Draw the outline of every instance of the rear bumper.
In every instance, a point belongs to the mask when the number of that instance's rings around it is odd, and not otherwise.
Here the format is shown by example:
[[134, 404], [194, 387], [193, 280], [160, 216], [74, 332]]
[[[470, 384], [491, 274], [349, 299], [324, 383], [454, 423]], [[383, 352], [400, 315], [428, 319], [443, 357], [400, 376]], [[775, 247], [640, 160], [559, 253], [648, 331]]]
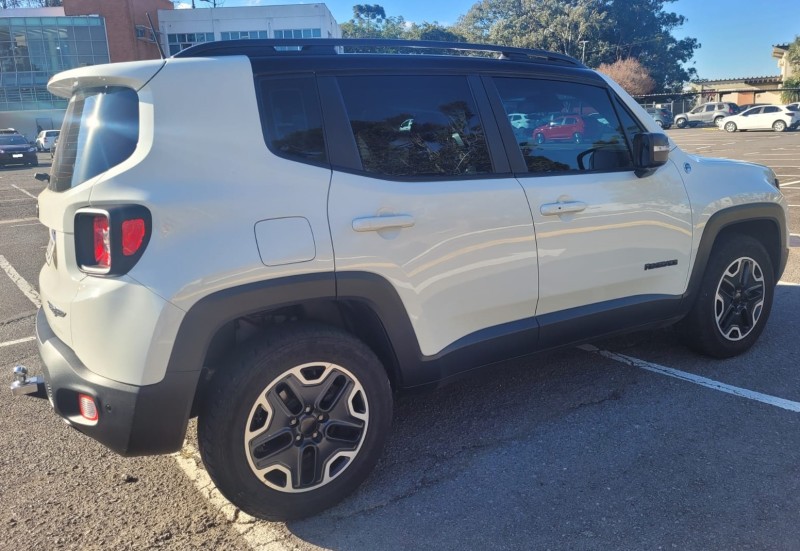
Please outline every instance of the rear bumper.
[[[175, 452], [182, 446], [200, 371], [168, 372], [162, 381], [154, 385], [139, 386], [121, 383], [102, 377], [88, 370], [69, 347], [56, 337], [49, 325], [44, 312], [40, 309], [36, 318], [36, 334], [39, 351], [42, 360], [48, 398], [56, 413], [78, 430], [123, 456], [153, 455]], [[86, 394], [94, 398], [99, 414], [97, 421], [89, 422], [79, 414], [78, 394]]]

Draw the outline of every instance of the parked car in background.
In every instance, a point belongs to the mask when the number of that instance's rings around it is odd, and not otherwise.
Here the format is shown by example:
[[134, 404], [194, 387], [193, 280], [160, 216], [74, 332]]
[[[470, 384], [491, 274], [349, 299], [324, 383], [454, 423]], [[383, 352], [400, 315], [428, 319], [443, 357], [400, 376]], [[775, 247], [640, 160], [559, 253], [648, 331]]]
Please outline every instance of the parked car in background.
[[38, 166], [38, 158], [36, 152], [36, 148], [29, 143], [24, 136], [17, 134], [0, 134], [0, 166], [19, 164]]
[[521, 128], [525, 129], [529, 128], [530, 120], [527, 114], [523, 113], [509, 113], [508, 116], [509, 121], [514, 128]]
[[672, 112], [663, 108], [659, 108], [653, 107], [646, 109], [649, 114], [653, 117], [656, 122], [661, 128], [668, 129], [671, 127], [674, 121]]
[[40, 151], [48, 151], [52, 148], [55, 141], [60, 134], [60, 130], [42, 130], [38, 135], [35, 142], [36, 147]]
[[800, 111], [800, 102], [795, 102], [786, 105], [786, 108], [791, 111], [796, 112]]
[[728, 132], [734, 132], [738, 130], [773, 130], [779, 132], [789, 129], [796, 129], [800, 124], [800, 112], [794, 112], [782, 106], [766, 105], [767, 106], [754, 107], [735, 115], [724, 118], [720, 126], [720, 128]]
[[561, 141], [571, 141], [577, 143], [581, 143], [583, 139], [585, 131], [585, 124], [583, 118], [578, 115], [567, 115], [556, 117], [551, 121], [534, 129], [532, 135], [535, 142], [539, 144], [552, 140]]
[[743, 112], [753, 107], [758, 107], [770, 105], [772, 104], [764, 103], [753, 103], [751, 104], [744, 104], [739, 106], [739, 113]]
[[0, 135], [20, 135], [18, 131], [16, 129], [12, 128], [8, 127], [10, 128], [0, 128]]
[[702, 124], [709, 124], [713, 123], [718, 125], [727, 116], [734, 115], [739, 112], [739, 108], [736, 103], [726, 102], [709, 102], [698, 106], [688, 112], [679, 114], [675, 118], [675, 125], [679, 128], [684, 128], [688, 126], [696, 126]]

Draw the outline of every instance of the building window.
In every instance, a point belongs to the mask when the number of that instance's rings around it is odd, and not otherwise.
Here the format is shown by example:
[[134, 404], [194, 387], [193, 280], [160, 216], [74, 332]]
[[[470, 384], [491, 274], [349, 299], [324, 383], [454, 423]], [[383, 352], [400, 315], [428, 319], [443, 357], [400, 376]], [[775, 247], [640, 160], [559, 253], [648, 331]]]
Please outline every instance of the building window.
[[322, 34], [322, 30], [318, 28], [312, 29], [294, 29], [274, 30], [274, 38], [292, 39], [315, 38], [321, 38]]
[[143, 25], [135, 25], [135, 34], [137, 39], [140, 39], [148, 42], [155, 43], [156, 39], [150, 27]]
[[221, 40], [224, 41], [230, 40], [251, 39], [268, 39], [268, 31], [254, 31], [239, 31], [221, 32]]
[[108, 63], [109, 57], [104, 18], [95, 16], [76, 17], [52, 17], [0, 18], [0, 111], [12, 111], [46, 109], [62, 109], [66, 107], [67, 100], [53, 96], [46, 89], [47, 82], [52, 75], [61, 71], [77, 67]]
[[176, 54], [181, 51], [197, 44], [214, 41], [214, 33], [171, 33], [167, 35], [169, 54], [172, 55]]

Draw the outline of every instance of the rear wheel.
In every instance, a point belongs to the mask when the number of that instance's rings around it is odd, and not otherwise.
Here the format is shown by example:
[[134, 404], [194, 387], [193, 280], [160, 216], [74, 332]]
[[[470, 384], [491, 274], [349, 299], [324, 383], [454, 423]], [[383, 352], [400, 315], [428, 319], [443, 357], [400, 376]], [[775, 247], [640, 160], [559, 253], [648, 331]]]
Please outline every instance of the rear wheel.
[[787, 126], [785, 122], [781, 120], [778, 120], [773, 123], [772, 127], [774, 131], [778, 132], [782, 132], [786, 130]]
[[725, 123], [724, 128], [727, 132], [734, 132], [738, 129], [735, 123], [731, 121], [732, 122], [729, 122]]
[[220, 368], [210, 384], [211, 393], [203, 405], [198, 425], [198, 438], [202, 457], [210, 475], [223, 495], [248, 514], [269, 520], [290, 520], [312, 515], [334, 505], [355, 489], [367, 476], [379, 458], [391, 424], [392, 404], [391, 389], [383, 366], [368, 347], [350, 335], [332, 328], [299, 325], [282, 328], [242, 348], [231, 360], [230, 365]]
[[656, 119], [655, 121], [658, 126], [663, 129], [664, 127], [664, 123], [660, 120]]
[[772, 264], [769, 256], [761, 243], [752, 237], [741, 235], [733, 235], [716, 244], [708, 263], [692, 310], [681, 324], [681, 330], [688, 345], [699, 353], [719, 358], [727, 358], [743, 353], [753, 345], [763, 330], [770, 313], [773, 299], [775, 283]]
[[718, 127], [720, 127], [724, 118], [725, 117], [719, 116], [715, 118], [714, 119], [714, 124]]

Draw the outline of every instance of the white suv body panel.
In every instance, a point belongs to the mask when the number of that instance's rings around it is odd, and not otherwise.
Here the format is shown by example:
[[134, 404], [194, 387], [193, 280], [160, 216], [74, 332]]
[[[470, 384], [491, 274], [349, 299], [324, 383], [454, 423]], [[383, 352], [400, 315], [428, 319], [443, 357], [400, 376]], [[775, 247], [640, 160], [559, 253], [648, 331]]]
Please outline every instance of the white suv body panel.
[[[374, 273], [388, 280], [397, 292], [408, 314], [422, 353], [430, 357], [462, 337], [483, 329], [531, 317], [535, 314], [538, 289], [537, 248], [530, 211], [519, 183], [514, 178], [494, 178], [422, 181], [392, 181], [335, 171], [331, 188], [329, 212], [338, 272], [355, 271]], [[353, 220], [398, 215], [411, 216], [413, 226], [375, 231], [354, 231]]]
[[[264, 141], [253, 84], [252, 68], [247, 57], [227, 57], [216, 59], [170, 59], [156, 78], [140, 90], [140, 139], [133, 156], [93, 179], [62, 193], [46, 191], [39, 197], [41, 221], [57, 231], [74, 252], [74, 215], [79, 208], [131, 203], [147, 206], [153, 216], [153, 236], [143, 257], [125, 278], [92, 277], [81, 287], [86, 276], [74, 266], [56, 276], [45, 265], [40, 281], [44, 305], [49, 298], [58, 296], [57, 307], [68, 315], [58, 319], [49, 311], [47, 317], [57, 335], [69, 345], [89, 370], [116, 381], [139, 385], [156, 383], [163, 378], [171, 349], [185, 311], [201, 299], [220, 290], [274, 278], [309, 273], [333, 271], [333, 256], [326, 215], [330, 170], [285, 160], [269, 153]], [[259, 252], [270, 244], [256, 239], [256, 223], [289, 216], [306, 218], [313, 234], [314, 258], [301, 262], [283, 262], [274, 268], [265, 265]], [[93, 85], [107, 67], [117, 75], [125, 75], [116, 65], [73, 70], [60, 76], [55, 90], [63, 90], [62, 79]], [[134, 339], [128, 331], [108, 331], [121, 311], [140, 326]], [[284, 236], [283, 250], [295, 239], [307, 250], [309, 233]], [[235, 141], [218, 133], [233, 120], [238, 121]], [[221, 103], [213, 109], [207, 109], [209, 98], [236, 97], [238, 101]], [[120, 76], [112, 84], [135, 83], [137, 79]], [[175, 94], [176, 89], [202, 90], [198, 95]], [[174, 162], [176, 158], [192, 159], [192, 166]], [[234, 181], [236, 190], [225, 184]], [[215, 154], [203, 153], [211, 147]]]

